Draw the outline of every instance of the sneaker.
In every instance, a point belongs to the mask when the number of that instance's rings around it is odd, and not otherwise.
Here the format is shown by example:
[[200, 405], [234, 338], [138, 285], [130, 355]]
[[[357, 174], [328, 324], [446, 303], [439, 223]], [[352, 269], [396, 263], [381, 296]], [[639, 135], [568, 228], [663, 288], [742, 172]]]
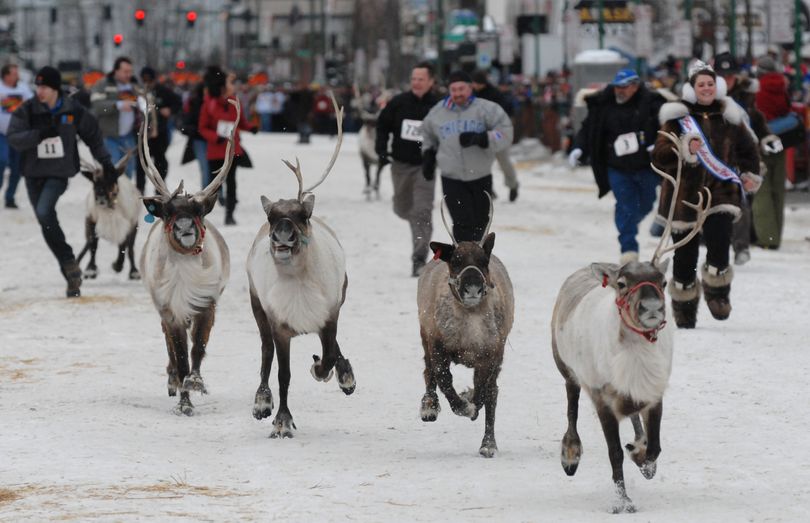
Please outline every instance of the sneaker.
[[516, 188], [511, 188], [509, 192], [509, 200], [510, 202], [514, 202], [518, 197], [518, 187], [514, 187]]
[[71, 260], [62, 266], [62, 271], [67, 281], [66, 296], [69, 298], [80, 297], [80, 288], [83, 278], [81, 269], [75, 260]]
[[734, 260], [734, 265], [743, 265], [749, 261], [751, 257], [749, 249], [745, 249], [735, 253]]
[[424, 260], [414, 260], [412, 266], [412, 272], [411, 277], [419, 277], [422, 273], [426, 264]]
[[19, 208], [17, 204], [13, 201], [6, 201], [5, 204], [5, 208], [10, 209], [17, 209]]
[[639, 257], [638, 252], [634, 251], [627, 251], [621, 254], [620, 261], [620, 265], [624, 265], [632, 261], [638, 261]]

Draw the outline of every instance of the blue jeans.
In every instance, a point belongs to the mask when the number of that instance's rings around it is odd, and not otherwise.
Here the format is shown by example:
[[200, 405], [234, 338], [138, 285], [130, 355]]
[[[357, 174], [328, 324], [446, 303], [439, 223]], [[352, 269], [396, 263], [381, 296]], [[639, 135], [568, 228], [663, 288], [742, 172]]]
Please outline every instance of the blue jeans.
[[260, 113], [261, 129], [262, 132], [272, 132], [272, 127], [273, 113]]
[[64, 233], [60, 226], [56, 212], [56, 205], [59, 198], [66, 190], [68, 183], [68, 179], [51, 177], [45, 178], [35, 178], [25, 177], [25, 183], [29, 198], [41, 228], [46, 243], [57, 259], [61, 266], [75, 258], [71, 247], [66, 241]]
[[[199, 139], [193, 139], [192, 146], [195, 157], [199, 165], [201, 173], [201, 187], [204, 188], [213, 180], [214, 176], [211, 170], [209, 162], [207, 158], [207, 141]], [[219, 188], [219, 197], [221, 201], [224, 197], [224, 185]]]
[[639, 252], [639, 247], [636, 238], [638, 231], [638, 223], [651, 211], [656, 198], [656, 190], [660, 178], [651, 170], [629, 171], [621, 171], [608, 167], [608, 173], [609, 183], [616, 199], [615, 212], [615, 224], [619, 233], [618, 237], [622, 253], [630, 251]]
[[20, 178], [20, 159], [19, 152], [15, 149], [9, 146], [6, 135], [0, 133], [0, 188], [2, 184], [5, 170], [8, 165], [10, 171], [8, 185], [5, 194], [5, 200], [6, 204], [14, 203], [16, 191]]
[[[110, 154], [113, 163], [117, 163], [125, 155], [127, 151], [136, 147], [136, 138], [133, 132], [127, 135], [116, 137], [104, 137], [104, 143]], [[138, 156], [137, 152], [131, 156], [127, 163], [125, 172], [128, 178], [132, 179], [135, 173], [136, 167], [136, 159]]]

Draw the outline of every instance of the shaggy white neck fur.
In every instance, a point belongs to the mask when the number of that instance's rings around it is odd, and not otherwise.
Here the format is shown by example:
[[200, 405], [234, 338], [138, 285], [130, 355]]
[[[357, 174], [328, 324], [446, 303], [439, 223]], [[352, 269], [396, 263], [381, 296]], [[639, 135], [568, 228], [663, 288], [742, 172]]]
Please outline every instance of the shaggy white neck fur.
[[103, 207], [96, 204], [94, 192], [92, 188], [86, 199], [86, 213], [96, 224], [96, 235], [116, 245], [121, 245], [138, 222], [139, 194], [136, 188], [128, 178], [121, 176], [118, 181], [118, 196], [114, 208]]

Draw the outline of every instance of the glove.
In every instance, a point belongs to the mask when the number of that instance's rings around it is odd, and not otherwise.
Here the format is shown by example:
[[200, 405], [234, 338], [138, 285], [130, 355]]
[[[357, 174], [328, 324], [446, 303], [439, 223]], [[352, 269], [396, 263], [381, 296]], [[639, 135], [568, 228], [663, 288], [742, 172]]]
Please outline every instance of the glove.
[[432, 149], [428, 149], [423, 152], [423, 156], [422, 171], [424, 178], [429, 181], [434, 179], [435, 175], [436, 163], [436, 151]]
[[758, 191], [763, 181], [763, 177], [749, 172], [745, 172], [740, 175], [743, 185], [743, 187], [747, 193], [754, 194]]
[[256, 134], [259, 132], [259, 128], [258, 126], [254, 126], [249, 129], [249, 131], [250, 133], [255, 135]]
[[45, 139], [59, 136], [59, 131], [55, 125], [50, 125], [50, 126], [40, 130], [40, 141]]
[[487, 132], [482, 132], [478, 133], [472, 132], [463, 132], [459, 134], [459, 144], [463, 147], [468, 147], [476, 145], [482, 148], [487, 148], [489, 144], [489, 141]]
[[111, 162], [106, 162], [108, 163], [104, 163], [102, 167], [105, 179], [110, 183], [115, 182], [120, 174], [115, 167]]
[[579, 163], [579, 159], [583, 153], [582, 149], [578, 148], [574, 148], [568, 155], [568, 161], [569, 165], [573, 168], [577, 167]]
[[784, 150], [783, 144], [782, 143], [778, 136], [772, 134], [764, 137], [760, 142], [762, 150], [766, 154], [776, 154]]
[[390, 160], [386, 151], [382, 153], [377, 153], [378, 159], [378, 164], [380, 168], [381, 168], [389, 164], [390, 164]]

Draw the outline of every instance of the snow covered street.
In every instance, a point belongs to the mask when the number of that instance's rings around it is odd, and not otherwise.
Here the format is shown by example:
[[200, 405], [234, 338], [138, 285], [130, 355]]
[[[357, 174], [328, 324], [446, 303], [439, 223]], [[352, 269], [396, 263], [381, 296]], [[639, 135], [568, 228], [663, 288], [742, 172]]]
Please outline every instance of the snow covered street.
[[[269, 439], [272, 418], [257, 422], [250, 413], [259, 379], [260, 341], [249, 300], [245, 263], [253, 237], [266, 219], [258, 197], [294, 198], [298, 184], [281, 160], [300, 157], [306, 186], [321, 176], [335, 144], [327, 137], [314, 135], [312, 145], [296, 145], [294, 134], [241, 136], [255, 167], [238, 171], [237, 227], [223, 227], [224, 211], [219, 205], [209, 217], [226, 239], [231, 252], [231, 279], [220, 301], [202, 372], [210, 395], [191, 395], [197, 414], [190, 418], [171, 413], [178, 399], [166, 396], [166, 350], [158, 316], [143, 285], [111, 270], [116, 247], [100, 242], [98, 278], [82, 284], [82, 299], [65, 299], [65, 281], [45, 244], [21, 182], [17, 195], [18, 211], [0, 211], [0, 521], [236, 521], [617, 521], [803, 521], [810, 507], [810, 420], [807, 397], [810, 319], [810, 203], [791, 204], [786, 210], [784, 241], [781, 251], [752, 250], [752, 261], [735, 269], [730, 320], [716, 322], [701, 302], [696, 329], [676, 331], [674, 369], [664, 404], [661, 453], [656, 478], [646, 481], [628, 458], [624, 467], [628, 493], [639, 513], [611, 516], [612, 482], [605, 440], [590, 400], [582, 394], [579, 429], [585, 451], [576, 476], [567, 478], [559, 463], [560, 442], [566, 426], [565, 386], [552, 358], [549, 324], [557, 292], [568, 274], [594, 261], [618, 262], [612, 195], [598, 201], [590, 170], [555, 161], [518, 163], [521, 184], [518, 202], [508, 204], [500, 172], [495, 174], [495, 253], [506, 265], [515, 288], [515, 323], [505, 353], [495, 429], [500, 452], [491, 461], [477, 455], [485, 423], [455, 416], [441, 395], [442, 412], [434, 424], [419, 420], [424, 368], [416, 306], [416, 280], [411, 277], [409, 226], [392, 213], [390, 174], [384, 170], [381, 201], [366, 202], [356, 135], [347, 135], [332, 175], [316, 191], [315, 210], [336, 232], [346, 252], [349, 283], [337, 333], [342, 350], [354, 368], [358, 389], [346, 397], [334, 379], [325, 384], [311, 379], [312, 354], [321, 354], [317, 335], [293, 339], [289, 404], [297, 428], [294, 439]], [[77, 175], [58, 204], [59, 219], [76, 254], [84, 243], [84, 200], [91, 184]], [[178, 165], [185, 139], [177, 132], [170, 150], [168, 186], [174, 190], [182, 177], [189, 192], [200, 187], [198, 164]], [[641, 258], [650, 258], [658, 240], [649, 236], [649, 216], [640, 227]], [[472, 385], [472, 371], [453, 368], [457, 390]], [[433, 240], [449, 241], [435, 206]], [[142, 221], [135, 248], [139, 258], [149, 225]], [[622, 424], [622, 443], [633, 440], [628, 420]], [[269, 384], [278, 400], [275, 361]]]

